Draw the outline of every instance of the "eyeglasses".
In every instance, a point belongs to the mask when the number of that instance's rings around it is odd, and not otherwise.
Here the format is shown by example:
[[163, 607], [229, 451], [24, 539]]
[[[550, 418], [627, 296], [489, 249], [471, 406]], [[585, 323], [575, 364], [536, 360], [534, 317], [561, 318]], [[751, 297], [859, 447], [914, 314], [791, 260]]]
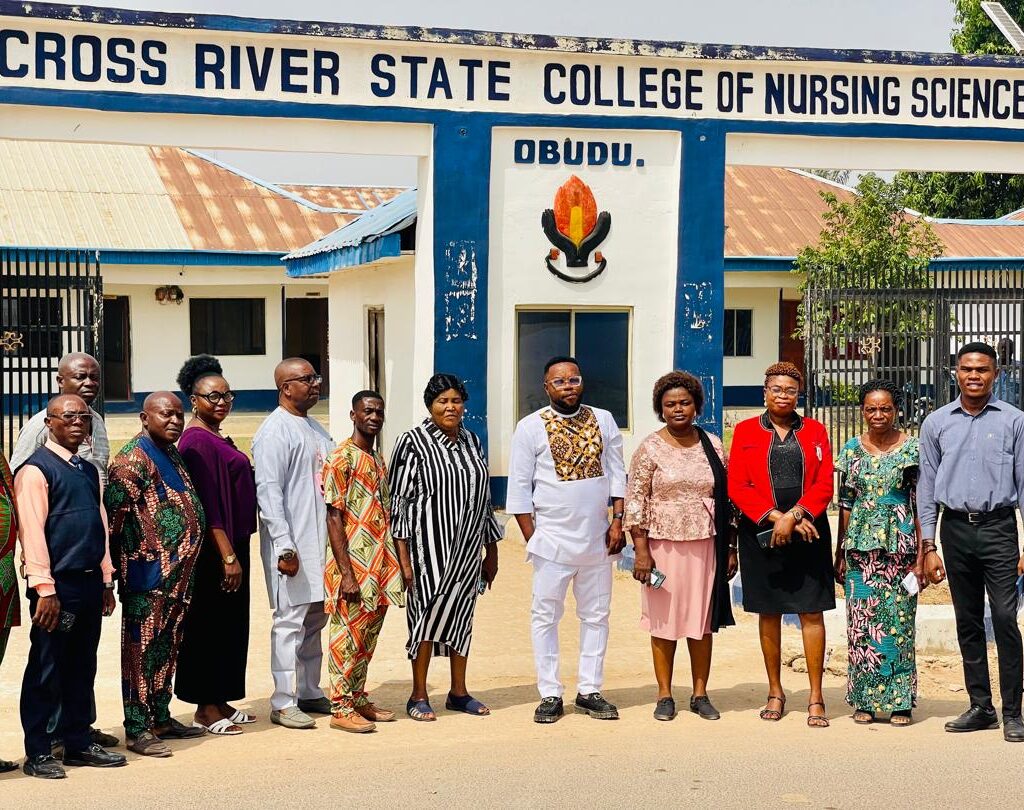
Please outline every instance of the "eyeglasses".
[[48, 414], [46, 418], [59, 418], [66, 424], [72, 424], [79, 422], [86, 424], [91, 424], [93, 417], [91, 413], [71, 412], [67, 412], [59, 414]]
[[547, 383], [556, 388], [571, 387], [577, 387], [581, 385], [583, 381], [583, 377], [578, 375], [567, 378], [556, 377]]
[[323, 379], [321, 375], [317, 374], [310, 374], [302, 376], [288, 379], [282, 381], [282, 387], [285, 383], [292, 382], [301, 382], [308, 386], [318, 385], [321, 384]]
[[783, 388], [779, 386], [770, 386], [767, 390], [774, 396], [778, 397], [779, 396], [796, 397], [799, 393], [799, 389], [791, 387]]
[[213, 391], [207, 394], [196, 394], [197, 397], [201, 397], [211, 404], [215, 405], [221, 403], [221, 402], [230, 403], [236, 398], [236, 394], [230, 390], [226, 392]]

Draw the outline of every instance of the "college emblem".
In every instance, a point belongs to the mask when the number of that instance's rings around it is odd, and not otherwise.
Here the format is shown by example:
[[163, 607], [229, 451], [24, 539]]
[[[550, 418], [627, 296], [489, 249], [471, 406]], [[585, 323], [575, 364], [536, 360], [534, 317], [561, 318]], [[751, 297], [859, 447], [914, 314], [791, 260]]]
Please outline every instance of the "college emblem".
[[[544, 260], [549, 271], [562, 280], [575, 283], [587, 282], [601, 274], [606, 267], [607, 261], [600, 251], [594, 250], [607, 237], [612, 219], [607, 211], [598, 213], [595, 198], [590, 188], [574, 174], [556, 192], [553, 209], [547, 209], [542, 213], [541, 222], [545, 234], [554, 247]], [[584, 269], [585, 272], [573, 273], [559, 268], [557, 263], [561, 253], [565, 254], [565, 268]], [[594, 266], [590, 262], [590, 252], [594, 252]]]

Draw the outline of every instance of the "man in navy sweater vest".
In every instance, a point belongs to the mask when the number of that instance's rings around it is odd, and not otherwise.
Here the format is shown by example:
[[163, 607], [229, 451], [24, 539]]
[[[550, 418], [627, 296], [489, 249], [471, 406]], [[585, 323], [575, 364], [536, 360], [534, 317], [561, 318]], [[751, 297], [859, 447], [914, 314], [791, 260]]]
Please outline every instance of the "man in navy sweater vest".
[[125, 756], [105, 750], [90, 739], [89, 719], [102, 617], [110, 615], [115, 607], [106, 515], [102, 504], [102, 483], [95, 467], [81, 459], [76, 451], [90, 431], [93, 415], [82, 397], [62, 394], [48, 402], [45, 421], [49, 433], [47, 442], [32, 453], [15, 475], [15, 489], [32, 621], [31, 646], [22, 686], [21, 714], [26, 750], [25, 774], [54, 780], [66, 776], [63, 767], [51, 756], [51, 735], [47, 733], [48, 720], [60, 706], [61, 722], [56, 734], [64, 740], [63, 764], [113, 768], [126, 764]]

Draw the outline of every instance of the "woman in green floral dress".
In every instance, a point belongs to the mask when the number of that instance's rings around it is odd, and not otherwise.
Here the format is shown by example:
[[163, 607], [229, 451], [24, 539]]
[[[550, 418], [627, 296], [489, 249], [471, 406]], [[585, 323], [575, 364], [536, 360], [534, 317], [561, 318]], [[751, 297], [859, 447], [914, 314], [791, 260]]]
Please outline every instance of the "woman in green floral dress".
[[[873, 723], [876, 713], [890, 713], [892, 725], [909, 725], [916, 700], [918, 683], [915, 656], [915, 623], [918, 588], [927, 584], [922, 572], [920, 528], [915, 515], [914, 492], [918, 462], [918, 441], [895, 427], [900, 397], [899, 388], [886, 380], [872, 380], [860, 387], [859, 401], [868, 431], [845, 444], [835, 466], [841, 475], [839, 498], [840, 513], [835, 568], [837, 582], [844, 585], [847, 609], [849, 654], [847, 702], [856, 709], [852, 718], [860, 724]], [[911, 579], [909, 590], [904, 581], [910, 573], [916, 574], [917, 588]]]

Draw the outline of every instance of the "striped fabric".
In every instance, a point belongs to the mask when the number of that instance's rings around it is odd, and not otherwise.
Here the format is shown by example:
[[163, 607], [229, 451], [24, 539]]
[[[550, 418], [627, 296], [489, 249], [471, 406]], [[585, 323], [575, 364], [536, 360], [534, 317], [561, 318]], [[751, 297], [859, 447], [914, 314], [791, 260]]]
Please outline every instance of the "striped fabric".
[[434, 656], [469, 655], [483, 545], [501, 540], [502, 534], [490, 503], [488, 469], [478, 437], [462, 427], [457, 442], [452, 440], [430, 420], [400, 436], [393, 450], [389, 478], [392, 501], [392, 535], [409, 541], [415, 586], [406, 603], [409, 634], [407, 653], [413, 659], [421, 641], [432, 641]]

